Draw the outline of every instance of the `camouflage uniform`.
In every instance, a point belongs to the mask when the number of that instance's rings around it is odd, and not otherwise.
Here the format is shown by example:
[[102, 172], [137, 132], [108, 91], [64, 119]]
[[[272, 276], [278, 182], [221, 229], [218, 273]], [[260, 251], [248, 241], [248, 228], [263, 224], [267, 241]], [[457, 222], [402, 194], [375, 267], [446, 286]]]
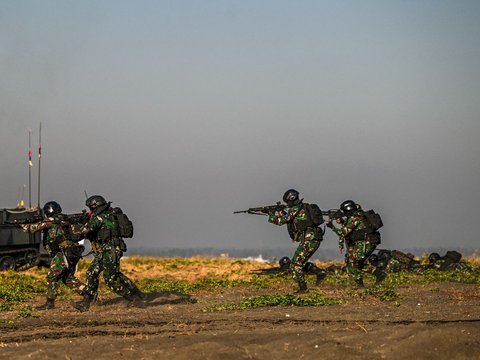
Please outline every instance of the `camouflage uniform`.
[[268, 221], [274, 224], [279, 225], [287, 224], [290, 235], [293, 241], [299, 243], [297, 248], [291, 260], [290, 268], [292, 272], [293, 278], [299, 285], [301, 289], [306, 288], [306, 283], [304, 277], [304, 268], [310, 258], [315, 252], [319, 248], [320, 244], [323, 239], [323, 233], [320, 228], [312, 227], [308, 227], [303, 231], [298, 231], [296, 230], [302, 222], [304, 223], [308, 221], [305, 204], [301, 203], [284, 210], [277, 211], [273, 214], [270, 214]]
[[128, 298], [133, 294], [135, 294], [138, 290], [134, 283], [123, 274], [120, 270], [120, 260], [126, 248], [124, 241], [116, 233], [116, 226], [115, 222], [112, 218], [110, 209], [90, 218], [89, 222], [82, 227], [81, 231], [85, 234], [94, 235], [91, 241], [94, 258], [87, 271], [86, 275], [87, 279], [84, 293], [89, 296], [95, 297], [97, 293], [99, 284], [99, 277], [102, 270], [106, 285], [112, 290], [119, 295]]
[[46, 292], [47, 301], [54, 301], [61, 281], [68, 287], [81, 294], [85, 286], [75, 275], [76, 266], [81, 257], [84, 247], [70, 240], [66, 227], [71, 225], [61, 221], [61, 216], [58, 215], [38, 223], [21, 225], [24, 231], [33, 233], [39, 231], [44, 231], [43, 241], [43, 245], [51, 258], [50, 267], [47, 276], [47, 294]]
[[368, 233], [368, 224], [362, 210], [357, 210], [352, 215], [347, 217], [342, 227], [338, 228], [332, 227], [332, 229], [339, 237], [339, 247], [342, 251], [344, 247], [344, 243], [346, 243], [347, 248], [345, 256], [346, 270], [353, 279], [359, 286], [363, 286], [363, 275], [362, 270], [366, 260], [372, 253], [380, 242], [380, 235], [378, 232]]
[[427, 268], [433, 268], [442, 271], [456, 271], [471, 272], [475, 270], [472, 267], [461, 261], [456, 262], [450, 259], [444, 257], [432, 262], [430, 262], [427, 266]]

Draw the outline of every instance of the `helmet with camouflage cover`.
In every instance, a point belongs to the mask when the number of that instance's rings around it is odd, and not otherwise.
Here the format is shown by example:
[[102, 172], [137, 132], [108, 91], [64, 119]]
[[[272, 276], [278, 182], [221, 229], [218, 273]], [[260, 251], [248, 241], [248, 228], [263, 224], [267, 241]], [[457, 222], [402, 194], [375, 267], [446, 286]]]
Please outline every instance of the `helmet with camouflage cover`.
[[48, 217], [51, 217], [58, 214], [62, 212], [62, 208], [61, 208], [60, 204], [55, 201], [49, 201], [43, 206], [43, 210], [44, 214]]
[[286, 191], [283, 196], [283, 200], [289, 207], [300, 204], [299, 193], [297, 190], [293, 189], [290, 189]]
[[359, 209], [358, 205], [352, 200], [346, 200], [340, 205], [340, 209], [348, 216], [352, 214], [357, 210]]
[[85, 204], [95, 216], [101, 213], [105, 210], [110, 206], [110, 202], [107, 202], [104, 197], [103, 197], [99, 195], [95, 195], [91, 196], [87, 199]]

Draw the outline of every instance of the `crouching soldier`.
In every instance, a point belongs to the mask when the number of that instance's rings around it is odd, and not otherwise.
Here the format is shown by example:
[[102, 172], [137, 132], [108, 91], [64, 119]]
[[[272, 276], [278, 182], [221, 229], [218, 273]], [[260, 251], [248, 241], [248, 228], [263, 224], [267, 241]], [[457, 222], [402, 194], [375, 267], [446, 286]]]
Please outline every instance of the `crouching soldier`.
[[[279, 225], [287, 224], [288, 231], [293, 241], [299, 244], [291, 260], [290, 268], [292, 272], [293, 278], [297, 283], [299, 287], [298, 293], [302, 293], [307, 291], [307, 285], [304, 277], [306, 264], [319, 247], [323, 238], [323, 232], [319, 225], [323, 220], [321, 213], [317, 205], [305, 203], [299, 197], [299, 192], [292, 188], [284, 193], [283, 200], [288, 207], [270, 214], [268, 221], [274, 224]], [[308, 271], [311, 272], [318, 271], [317, 280], [317, 285], [326, 276], [325, 272], [319, 269], [311, 262]]]
[[46, 301], [45, 305], [37, 307], [38, 310], [53, 309], [57, 292], [61, 282], [78, 293], [83, 295], [84, 284], [75, 276], [76, 266], [81, 257], [84, 250], [83, 246], [72, 240], [72, 235], [71, 224], [63, 220], [62, 209], [60, 205], [54, 201], [48, 201], [43, 208], [43, 212], [46, 218], [42, 221], [37, 223], [20, 225], [25, 232], [33, 233], [39, 231], [43, 231], [43, 245], [51, 258], [49, 270], [47, 276], [47, 283]]
[[[339, 244], [340, 252], [342, 252], [345, 244], [347, 248], [345, 257], [346, 265], [346, 271], [354, 281], [358, 287], [364, 287], [362, 270], [368, 257], [372, 254], [376, 247], [382, 241], [378, 230], [382, 225], [379, 215], [372, 211], [364, 212], [361, 207], [351, 200], [346, 200], [341, 204], [340, 208], [347, 217], [340, 228], [336, 228], [330, 220], [326, 225], [333, 230], [339, 237]], [[384, 273], [380, 272], [376, 276], [379, 283], [384, 277]]]

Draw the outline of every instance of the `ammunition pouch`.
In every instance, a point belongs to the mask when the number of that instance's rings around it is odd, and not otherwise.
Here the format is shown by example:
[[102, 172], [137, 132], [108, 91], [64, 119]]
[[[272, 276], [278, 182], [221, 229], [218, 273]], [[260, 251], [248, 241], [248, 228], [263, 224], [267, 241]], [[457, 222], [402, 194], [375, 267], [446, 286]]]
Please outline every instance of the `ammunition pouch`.
[[112, 234], [111, 230], [106, 228], [107, 227], [102, 227], [98, 232], [96, 237], [99, 243], [104, 243], [108, 241], [112, 238]]
[[112, 246], [117, 249], [118, 249], [123, 252], [125, 252], [127, 251], [127, 247], [125, 241], [121, 238], [113, 238], [112, 241]]
[[76, 245], [75, 243], [69, 240], [66, 239], [57, 244], [60, 249], [67, 249]]
[[381, 240], [380, 233], [375, 231], [376, 232], [372, 232], [368, 230], [370, 229], [364, 229], [360, 230], [356, 230], [351, 233], [346, 239], [347, 245], [350, 245], [358, 241], [368, 240], [371, 243], [376, 246], [380, 244]]
[[76, 264], [82, 256], [83, 251], [84, 253], [85, 247], [81, 245], [76, 245], [68, 248], [64, 250], [63, 251], [68, 260], [70, 264]]

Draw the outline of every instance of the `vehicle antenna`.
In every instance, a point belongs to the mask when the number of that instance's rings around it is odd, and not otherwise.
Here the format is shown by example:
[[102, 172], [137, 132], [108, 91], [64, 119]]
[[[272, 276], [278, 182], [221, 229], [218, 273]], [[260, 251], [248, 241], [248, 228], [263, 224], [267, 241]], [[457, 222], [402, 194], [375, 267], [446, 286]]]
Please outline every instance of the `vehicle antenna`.
[[29, 147], [28, 154], [29, 176], [29, 208], [33, 207], [32, 206], [31, 199], [31, 169], [33, 165], [32, 161], [32, 157], [31, 138], [32, 130], [30, 129], [28, 129], [29, 135]]
[[38, 191], [37, 189], [38, 200], [37, 205], [38, 203], [38, 209], [40, 209], [40, 202], [41, 182], [41, 167], [42, 147], [41, 134], [42, 128], [42, 124], [40, 121], [39, 130], [39, 135], [38, 154]]

